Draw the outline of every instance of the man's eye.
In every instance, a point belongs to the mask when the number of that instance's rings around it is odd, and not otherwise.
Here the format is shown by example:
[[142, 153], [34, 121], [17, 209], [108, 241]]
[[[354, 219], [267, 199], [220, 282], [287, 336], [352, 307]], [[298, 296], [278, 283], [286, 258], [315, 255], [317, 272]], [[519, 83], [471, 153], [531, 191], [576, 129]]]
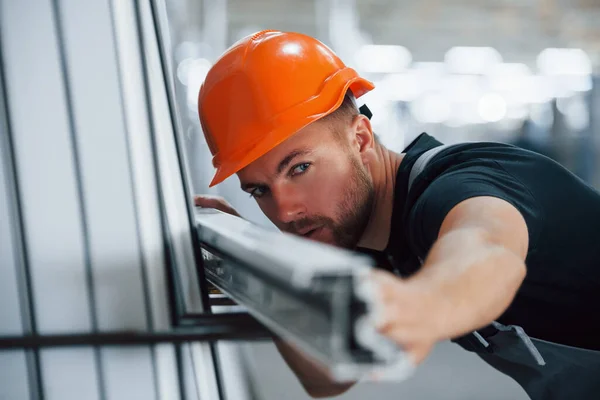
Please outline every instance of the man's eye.
[[256, 187], [250, 192], [250, 196], [254, 198], [258, 198], [262, 197], [265, 193], [266, 192], [264, 188], [258, 187]]
[[303, 164], [299, 164], [293, 168], [292, 173], [292, 175], [296, 175], [304, 173], [309, 168], [310, 164], [311, 163], [301, 163]]

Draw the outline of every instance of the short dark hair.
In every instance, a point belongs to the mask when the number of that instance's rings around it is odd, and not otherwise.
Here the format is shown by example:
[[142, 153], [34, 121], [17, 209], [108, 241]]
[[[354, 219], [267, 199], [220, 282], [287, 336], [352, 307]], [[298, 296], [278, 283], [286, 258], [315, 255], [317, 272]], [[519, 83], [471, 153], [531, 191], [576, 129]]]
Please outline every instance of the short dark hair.
[[354, 98], [350, 90], [348, 90], [345, 95], [343, 100], [339, 107], [330, 114], [320, 120], [328, 124], [334, 136], [334, 138], [342, 143], [345, 143], [344, 136], [344, 130], [340, 129], [340, 125], [351, 124], [355, 116], [359, 114]]
[[[343, 133], [339, 128], [339, 122], [351, 123], [355, 116], [359, 115], [360, 113], [353, 95], [349, 89], [346, 93], [342, 103], [337, 109], [327, 116], [323, 117], [322, 121], [329, 123], [335, 138], [343, 142]], [[379, 143], [379, 138], [373, 131], [374, 140]]]
[[330, 120], [351, 122], [354, 117], [360, 113], [356, 105], [352, 92], [348, 90], [345, 95], [343, 101], [339, 107], [334, 111], [330, 114], [323, 118], [324, 121], [330, 121]]

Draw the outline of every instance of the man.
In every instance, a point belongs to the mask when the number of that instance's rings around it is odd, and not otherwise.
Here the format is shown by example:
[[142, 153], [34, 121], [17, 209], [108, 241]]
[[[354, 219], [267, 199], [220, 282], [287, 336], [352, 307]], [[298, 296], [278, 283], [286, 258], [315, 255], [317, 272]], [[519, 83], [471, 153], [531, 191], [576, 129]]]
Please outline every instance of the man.
[[[432, 157], [409, 187], [409, 177], [419, 157], [442, 144], [423, 133], [401, 155], [386, 149], [375, 137], [368, 118], [357, 110], [354, 99], [373, 89], [373, 85], [344, 64], [332, 51], [316, 40], [300, 34], [264, 31], [235, 43], [212, 67], [199, 93], [199, 116], [217, 170], [211, 186], [236, 173], [242, 189], [255, 198], [262, 211], [279, 229], [314, 240], [373, 254], [382, 269], [371, 276], [384, 311], [377, 328], [404, 348], [415, 363], [420, 363], [438, 341], [451, 339], [480, 356], [496, 368], [516, 379], [534, 399], [561, 398], [597, 398], [600, 388], [600, 246], [600, 194], [553, 161], [535, 153], [498, 143], [472, 143], [445, 147]], [[318, 366], [287, 344], [277, 343], [280, 351], [311, 395], [316, 397], [339, 394], [352, 385], [332, 382]], [[199, 196], [195, 204], [237, 214], [223, 199]]]

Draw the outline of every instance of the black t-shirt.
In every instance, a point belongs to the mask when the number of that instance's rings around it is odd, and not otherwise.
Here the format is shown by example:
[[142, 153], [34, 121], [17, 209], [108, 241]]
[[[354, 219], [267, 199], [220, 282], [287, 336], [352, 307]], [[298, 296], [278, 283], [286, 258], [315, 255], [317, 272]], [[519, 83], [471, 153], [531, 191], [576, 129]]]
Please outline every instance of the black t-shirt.
[[398, 274], [408, 276], [420, 268], [419, 258], [424, 259], [437, 236], [443, 220], [450, 210], [463, 200], [478, 196], [491, 196], [503, 199], [517, 208], [525, 219], [529, 233], [529, 251], [526, 259], [527, 275], [512, 304], [498, 320], [500, 323], [519, 325], [532, 337], [573, 346], [600, 349], [600, 194], [556, 162], [544, 156], [506, 144], [494, 143], [465, 143], [451, 146], [437, 154], [414, 182], [408, 195], [408, 178], [413, 164], [421, 154], [442, 144], [428, 134], [421, 134], [404, 151], [405, 155], [397, 174], [390, 240], [384, 254]]

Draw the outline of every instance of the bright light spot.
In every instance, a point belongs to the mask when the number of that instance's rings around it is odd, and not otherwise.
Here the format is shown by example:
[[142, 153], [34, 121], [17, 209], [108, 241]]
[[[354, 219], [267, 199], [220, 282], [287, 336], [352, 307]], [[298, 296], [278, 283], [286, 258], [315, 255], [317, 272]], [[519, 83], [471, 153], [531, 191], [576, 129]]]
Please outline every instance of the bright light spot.
[[508, 132], [513, 132], [517, 129], [519, 128], [522, 123], [522, 122], [516, 119], [504, 119], [500, 121], [499, 121], [497, 125], [498, 129]]
[[203, 42], [199, 42], [185, 41], [178, 45], [175, 49], [175, 63], [182, 63], [185, 59], [210, 58], [215, 56], [214, 52], [211, 46], [207, 43]]
[[494, 93], [488, 93], [483, 96], [479, 101], [478, 106], [478, 110], [481, 117], [484, 121], [489, 122], [495, 122], [499, 121], [505, 117], [507, 112], [507, 106], [506, 102], [504, 98], [498, 94]]
[[293, 43], [288, 43], [283, 46], [282, 51], [284, 54], [295, 55], [300, 55], [301, 51], [301, 46], [297, 43], [295, 43], [291, 42]]
[[590, 75], [592, 72], [592, 63], [590, 57], [582, 49], [564, 48], [547, 48], [538, 55], [537, 62], [538, 67], [543, 74], [548, 75]]
[[186, 58], [178, 64], [176, 74], [181, 84], [186, 85], [187, 83], [187, 79], [190, 65], [193, 63], [194, 59], [192, 58]]
[[441, 75], [446, 74], [447, 67], [444, 63], [440, 62], [415, 62], [413, 65], [413, 69], [427, 75]]
[[182, 61], [186, 59], [194, 56], [197, 51], [197, 45], [193, 42], [189, 41], [185, 41], [178, 45], [175, 51], [175, 59], [178, 61]]
[[414, 100], [422, 94], [423, 90], [420, 80], [418, 78], [414, 73], [401, 73], [399, 74], [389, 74], [382, 80], [378, 86], [385, 94], [386, 98], [392, 101], [402, 101], [409, 102]]
[[450, 70], [452, 72], [464, 74], [483, 74], [491, 69], [495, 65], [502, 63], [502, 58], [499, 52], [495, 49], [491, 47], [453, 47], [445, 54], [445, 62]]
[[449, 119], [451, 112], [451, 106], [447, 98], [438, 93], [439, 94], [429, 94], [410, 104], [411, 113], [417, 121], [424, 123], [442, 123]]
[[591, 90], [593, 84], [591, 75], [561, 75], [557, 76], [552, 77], [556, 85], [556, 97], [566, 97], [571, 95], [575, 92], [586, 92]]
[[586, 92], [592, 90], [593, 87], [593, 83], [591, 75], [585, 76], [577, 76], [569, 77], [570, 82], [570, 86], [572, 90], [580, 92]]
[[569, 83], [568, 79], [561, 79], [567, 76], [554, 76], [556, 77], [549, 78], [551, 86], [553, 90], [553, 97], [560, 98], [564, 98], [571, 97], [574, 93]]
[[402, 46], [386, 45], [364, 45], [359, 48], [354, 57], [358, 69], [367, 73], [389, 73], [400, 72], [407, 68], [412, 63], [412, 56], [409, 50]]
[[584, 130], [589, 126], [590, 120], [589, 112], [584, 100], [581, 96], [578, 96], [567, 99], [559, 99], [557, 102], [557, 107], [560, 112], [564, 114], [567, 126], [576, 131]]
[[566, 114], [566, 124], [572, 129], [576, 131], [580, 131], [586, 129], [589, 125], [590, 116], [587, 108], [578, 106], [572, 108], [568, 114]]
[[467, 103], [456, 103], [452, 113], [453, 117], [461, 121], [465, 124], [478, 124], [483, 122], [478, 112], [478, 101]]
[[445, 64], [440, 62], [418, 62], [413, 64], [412, 71], [415, 75], [415, 78], [418, 82], [423, 92], [432, 91], [437, 91], [442, 85], [443, 80], [447, 73], [447, 68]]
[[529, 115], [529, 111], [527, 105], [522, 103], [515, 103], [508, 106], [507, 111], [506, 117], [509, 119], [522, 120], [526, 119]]
[[532, 73], [530, 68], [526, 64], [520, 63], [501, 63], [496, 65], [489, 71], [489, 75], [496, 76], [530, 76]]
[[490, 89], [495, 91], [506, 92], [517, 91], [524, 85], [526, 81], [532, 74], [530, 69], [525, 64], [515, 63], [503, 63], [495, 66], [489, 71], [488, 75], [490, 82]]
[[479, 122], [479, 118], [477, 114], [473, 109], [475, 108], [473, 103], [453, 103], [450, 117], [444, 124], [450, 127], [460, 127]]
[[522, 86], [517, 90], [513, 92], [515, 99], [522, 102], [527, 103], [539, 104], [548, 102], [554, 97], [555, 92], [552, 79], [544, 76], [531, 76], [522, 82]]
[[531, 106], [530, 115], [531, 121], [542, 128], [547, 129], [551, 127], [554, 121], [554, 119], [551, 106], [547, 103], [542, 103], [538, 104], [534, 104]]
[[197, 59], [187, 58], [180, 63], [177, 68], [177, 76], [180, 82], [184, 85], [189, 85], [191, 81], [194, 85], [200, 79], [200, 84], [203, 82], [206, 76], [212, 65], [209, 60], [203, 59]]
[[[196, 109], [197, 107], [198, 94], [201, 86], [205, 79], [211, 67], [211, 63], [205, 59], [195, 59], [187, 67], [187, 75], [185, 83], [187, 87], [187, 94], [188, 106], [192, 109]], [[179, 67], [178, 69], [178, 78], [179, 76]]]
[[573, 100], [572, 96], [567, 98], [561, 98], [557, 99], [556, 105], [558, 110], [563, 114], [567, 114], [568, 112], [569, 107]]
[[187, 86], [196, 86], [198, 87], [202, 84], [212, 65], [209, 60], [203, 59], [196, 59], [190, 64], [187, 73]]
[[471, 75], [447, 75], [442, 82], [442, 89], [448, 98], [450, 98], [455, 102], [475, 102], [481, 95], [481, 84], [479, 76]]

